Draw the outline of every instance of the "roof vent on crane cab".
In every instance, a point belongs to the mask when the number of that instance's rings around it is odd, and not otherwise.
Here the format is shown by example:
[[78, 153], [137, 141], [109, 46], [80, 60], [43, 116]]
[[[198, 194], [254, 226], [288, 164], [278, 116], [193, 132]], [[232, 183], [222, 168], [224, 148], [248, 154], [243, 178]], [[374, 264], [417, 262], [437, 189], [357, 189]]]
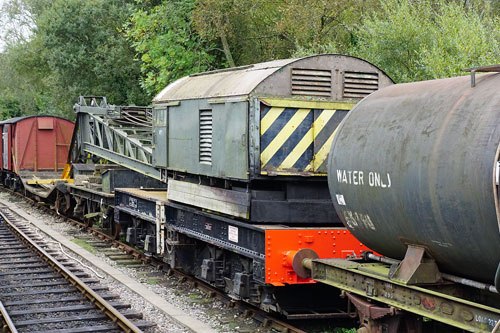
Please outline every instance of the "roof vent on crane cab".
[[347, 72], [347, 70], [344, 74], [343, 91], [343, 98], [363, 98], [368, 95], [375, 91], [379, 89], [379, 80], [378, 73]]
[[332, 75], [331, 70], [299, 68], [292, 68], [291, 72], [292, 80], [292, 95], [324, 96], [329, 98], [332, 94]]

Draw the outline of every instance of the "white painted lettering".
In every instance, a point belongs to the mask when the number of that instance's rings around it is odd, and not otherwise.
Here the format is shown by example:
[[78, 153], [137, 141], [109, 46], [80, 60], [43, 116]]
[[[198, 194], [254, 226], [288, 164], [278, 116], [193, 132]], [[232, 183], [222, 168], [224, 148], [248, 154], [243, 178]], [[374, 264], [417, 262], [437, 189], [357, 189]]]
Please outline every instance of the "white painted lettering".
[[[359, 186], [360, 185], [365, 185], [364, 178], [364, 172], [357, 170], [347, 170], [337, 169], [336, 171], [338, 183], [342, 183]], [[368, 185], [371, 187], [390, 188], [392, 184], [391, 178], [389, 173], [384, 174], [387, 178], [384, 178], [381, 173], [373, 171], [368, 171]]]
[[373, 186], [377, 187], [381, 187], [380, 181], [381, 182], [380, 174], [375, 172], [374, 174], [375, 180], [375, 185]]
[[358, 225], [358, 224], [351, 211], [346, 210], [345, 212], [344, 210], [344, 215], [345, 221], [349, 228], [355, 229]]
[[342, 181], [342, 171], [337, 169], [337, 179], [340, 184]]
[[375, 184], [374, 180], [374, 176], [373, 172], [369, 172], [369, 186], [373, 187]]

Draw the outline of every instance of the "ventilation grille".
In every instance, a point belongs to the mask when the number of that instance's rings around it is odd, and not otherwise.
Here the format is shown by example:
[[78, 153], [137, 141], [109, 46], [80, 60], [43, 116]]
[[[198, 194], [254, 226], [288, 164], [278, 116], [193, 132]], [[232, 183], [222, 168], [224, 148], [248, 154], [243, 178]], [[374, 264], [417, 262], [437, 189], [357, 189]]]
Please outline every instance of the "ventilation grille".
[[307, 69], [302, 69], [296, 68], [292, 70], [292, 95], [299, 95], [322, 96], [330, 97], [332, 89], [331, 84], [331, 70]]
[[200, 163], [212, 165], [212, 110], [200, 110], [199, 119], [199, 125], [200, 123], [199, 132], [199, 159]]
[[344, 72], [344, 78], [343, 97], [348, 98], [363, 98], [368, 95], [377, 90], [378, 90], [378, 73], [366, 73], [348, 72]]

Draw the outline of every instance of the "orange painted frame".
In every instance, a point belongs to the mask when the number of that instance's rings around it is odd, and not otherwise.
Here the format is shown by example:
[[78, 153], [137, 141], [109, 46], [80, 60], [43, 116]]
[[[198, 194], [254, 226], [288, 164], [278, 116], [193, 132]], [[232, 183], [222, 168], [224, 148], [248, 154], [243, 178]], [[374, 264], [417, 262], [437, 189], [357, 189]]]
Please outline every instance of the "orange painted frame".
[[266, 247], [265, 251], [266, 255], [266, 278], [265, 282], [277, 286], [283, 286], [286, 284], [293, 284], [316, 283], [311, 279], [304, 279], [297, 276], [287, 259], [287, 255], [292, 251], [297, 251], [304, 248], [308, 248], [313, 250], [318, 254], [320, 259], [333, 258], [339, 258], [343, 259], [354, 255], [359, 256], [364, 251], [370, 250], [360, 242], [345, 228], [327, 228], [309, 229], [303, 228], [301, 229], [269, 229], [265, 231]]

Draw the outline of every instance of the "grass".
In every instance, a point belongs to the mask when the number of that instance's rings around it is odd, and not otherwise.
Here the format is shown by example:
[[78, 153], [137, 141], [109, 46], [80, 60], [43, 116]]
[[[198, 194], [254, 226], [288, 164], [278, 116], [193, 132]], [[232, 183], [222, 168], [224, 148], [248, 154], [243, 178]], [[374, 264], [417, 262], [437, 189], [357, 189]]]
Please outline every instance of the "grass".
[[201, 304], [208, 304], [213, 302], [213, 300], [209, 299], [206, 298], [199, 294], [190, 294], [188, 297], [190, 302], [192, 303]]
[[72, 242], [80, 246], [88, 251], [92, 253], [97, 253], [97, 251], [93, 246], [89, 244], [85, 241], [77, 238], [75, 238], [71, 239]]
[[229, 322], [231, 323], [228, 323], [229, 328], [233, 330], [237, 328], [235, 327], [238, 327], [238, 324], [234, 322]]
[[151, 285], [155, 285], [159, 284], [159, 280], [157, 279], [146, 279], [146, 282]]
[[337, 328], [332, 332], [337, 333], [356, 333], [357, 331], [357, 329], [355, 328]]

